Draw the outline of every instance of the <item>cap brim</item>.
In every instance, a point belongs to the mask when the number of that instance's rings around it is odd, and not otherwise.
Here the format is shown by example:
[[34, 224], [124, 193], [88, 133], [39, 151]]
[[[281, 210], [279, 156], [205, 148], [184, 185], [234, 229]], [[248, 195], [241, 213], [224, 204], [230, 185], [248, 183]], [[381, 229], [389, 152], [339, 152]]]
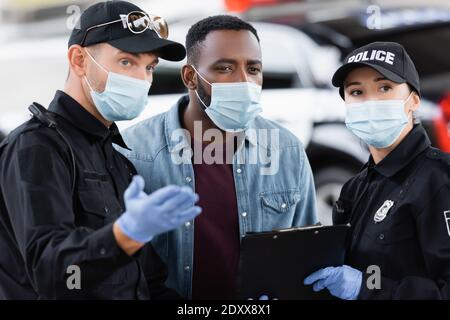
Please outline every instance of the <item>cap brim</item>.
[[339, 93], [342, 99], [345, 99], [344, 90], [344, 82], [350, 72], [358, 68], [365, 67], [371, 67], [377, 71], [389, 80], [398, 83], [404, 83], [407, 81], [393, 72], [385, 68], [378, 65], [373, 64], [364, 62], [358, 62], [356, 63], [349, 63], [342, 66], [335, 72], [332, 79], [332, 83], [334, 86], [339, 88]]
[[160, 58], [171, 61], [180, 61], [184, 59], [186, 55], [186, 50], [182, 44], [169, 40], [164, 39], [151, 35], [147, 32], [140, 34], [134, 34], [128, 37], [108, 41], [109, 44], [121, 50], [132, 53], [137, 53], [156, 52]]
[[332, 84], [336, 87], [343, 87], [345, 80], [350, 72], [358, 68], [367, 66], [373, 68], [389, 80], [398, 83], [404, 83], [407, 81], [395, 73], [381, 66], [369, 63], [361, 62], [353, 63], [346, 64], [342, 66], [337, 70], [333, 76], [332, 80]]

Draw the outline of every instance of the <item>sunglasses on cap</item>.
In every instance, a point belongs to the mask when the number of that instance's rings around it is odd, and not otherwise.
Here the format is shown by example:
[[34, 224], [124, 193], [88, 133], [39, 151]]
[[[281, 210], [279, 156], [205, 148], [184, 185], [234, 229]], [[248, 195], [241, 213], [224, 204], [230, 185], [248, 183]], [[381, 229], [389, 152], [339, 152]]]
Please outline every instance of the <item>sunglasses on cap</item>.
[[82, 47], [87, 37], [88, 32], [93, 29], [105, 26], [111, 24], [121, 22], [123, 23], [124, 28], [128, 28], [133, 34], [139, 34], [144, 32], [148, 29], [155, 31], [159, 37], [163, 39], [167, 39], [169, 31], [167, 22], [162, 18], [158, 16], [154, 15], [150, 15], [144, 12], [138, 11], [134, 11], [125, 15], [121, 15], [121, 19], [116, 20], [104, 23], [97, 25], [91, 27], [86, 30], [81, 43]]

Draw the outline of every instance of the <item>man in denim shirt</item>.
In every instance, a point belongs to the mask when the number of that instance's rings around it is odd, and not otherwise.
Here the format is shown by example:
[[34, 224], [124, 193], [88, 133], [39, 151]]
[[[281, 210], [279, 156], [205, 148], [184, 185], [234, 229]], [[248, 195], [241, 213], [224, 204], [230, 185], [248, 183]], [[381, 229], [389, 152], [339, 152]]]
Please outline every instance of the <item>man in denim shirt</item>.
[[240, 240], [248, 232], [258, 232], [313, 224], [317, 222], [314, 183], [311, 169], [302, 144], [292, 133], [277, 124], [258, 116], [261, 109], [259, 102], [262, 80], [261, 48], [256, 30], [244, 21], [232, 16], [213, 16], [193, 24], [187, 35], [188, 64], [182, 67], [182, 79], [190, 94], [181, 98], [169, 111], [146, 120], [124, 131], [123, 137], [132, 151], [117, 147], [128, 157], [145, 180], [147, 193], [169, 184], [191, 186], [200, 196], [199, 206], [203, 207], [203, 214], [196, 219], [175, 230], [153, 239], [153, 244], [161, 258], [168, 264], [169, 270], [168, 286], [174, 288], [185, 298], [202, 299], [225, 299], [234, 297], [236, 277], [238, 267]]

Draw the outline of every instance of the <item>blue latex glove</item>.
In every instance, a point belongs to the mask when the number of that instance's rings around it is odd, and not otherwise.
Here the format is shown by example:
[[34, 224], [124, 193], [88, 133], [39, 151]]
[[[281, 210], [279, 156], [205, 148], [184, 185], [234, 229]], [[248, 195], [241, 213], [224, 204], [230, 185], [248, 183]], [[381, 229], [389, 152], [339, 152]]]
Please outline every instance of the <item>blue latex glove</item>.
[[124, 199], [126, 207], [126, 211], [118, 218], [117, 222], [121, 229], [127, 236], [136, 241], [143, 243], [149, 242], [154, 236], [171, 230], [188, 221], [193, 219], [201, 212], [201, 208], [193, 205], [198, 201], [198, 196], [189, 187], [167, 186], [160, 189], [149, 195], [143, 191], [145, 183], [141, 176], [135, 176], [124, 194]]
[[329, 267], [321, 269], [310, 275], [304, 280], [304, 285], [310, 285], [314, 283], [313, 288], [315, 292], [319, 291], [325, 288], [329, 290], [332, 295], [341, 299], [350, 300], [356, 300], [360, 291], [362, 283], [362, 272], [346, 265], [339, 267]]

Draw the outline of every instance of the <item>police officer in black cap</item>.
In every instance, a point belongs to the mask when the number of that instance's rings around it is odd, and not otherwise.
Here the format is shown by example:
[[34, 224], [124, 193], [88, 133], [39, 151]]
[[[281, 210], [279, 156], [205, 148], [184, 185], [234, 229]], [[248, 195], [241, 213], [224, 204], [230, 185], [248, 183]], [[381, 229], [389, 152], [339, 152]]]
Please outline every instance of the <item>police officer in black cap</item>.
[[420, 104], [420, 90], [418, 74], [412, 61], [405, 50], [400, 44], [389, 42], [375, 42], [357, 49], [346, 57], [345, 64], [338, 69], [333, 78], [333, 84], [340, 89], [340, 94], [346, 104], [346, 126], [357, 136], [368, 144], [371, 155], [369, 160], [358, 175], [349, 180], [343, 187], [339, 200], [333, 210], [333, 224], [351, 223], [345, 266], [322, 268], [305, 279], [305, 284], [312, 284], [315, 291], [327, 288], [333, 295], [342, 299], [450, 299], [450, 155], [432, 147], [424, 129], [415, 119], [415, 112]]
[[10, 134], [0, 145], [0, 299], [56, 299], [60, 298], [103, 299], [145, 299], [178, 298], [177, 294], [165, 287], [166, 268], [148, 242], [155, 236], [168, 231], [194, 218], [201, 212], [195, 204], [199, 197], [190, 189], [168, 186], [149, 195], [144, 192], [144, 180], [136, 172], [132, 164], [113, 148], [113, 143], [127, 148], [114, 122], [136, 118], [146, 106], [154, 68], [160, 58], [175, 61], [184, 59], [185, 51], [183, 45], [167, 40], [169, 27], [161, 17], [148, 14], [133, 4], [121, 1], [95, 3], [83, 13], [69, 40], [68, 58], [70, 72], [63, 91], [58, 91], [47, 110], [35, 102], [30, 107], [33, 117]]

